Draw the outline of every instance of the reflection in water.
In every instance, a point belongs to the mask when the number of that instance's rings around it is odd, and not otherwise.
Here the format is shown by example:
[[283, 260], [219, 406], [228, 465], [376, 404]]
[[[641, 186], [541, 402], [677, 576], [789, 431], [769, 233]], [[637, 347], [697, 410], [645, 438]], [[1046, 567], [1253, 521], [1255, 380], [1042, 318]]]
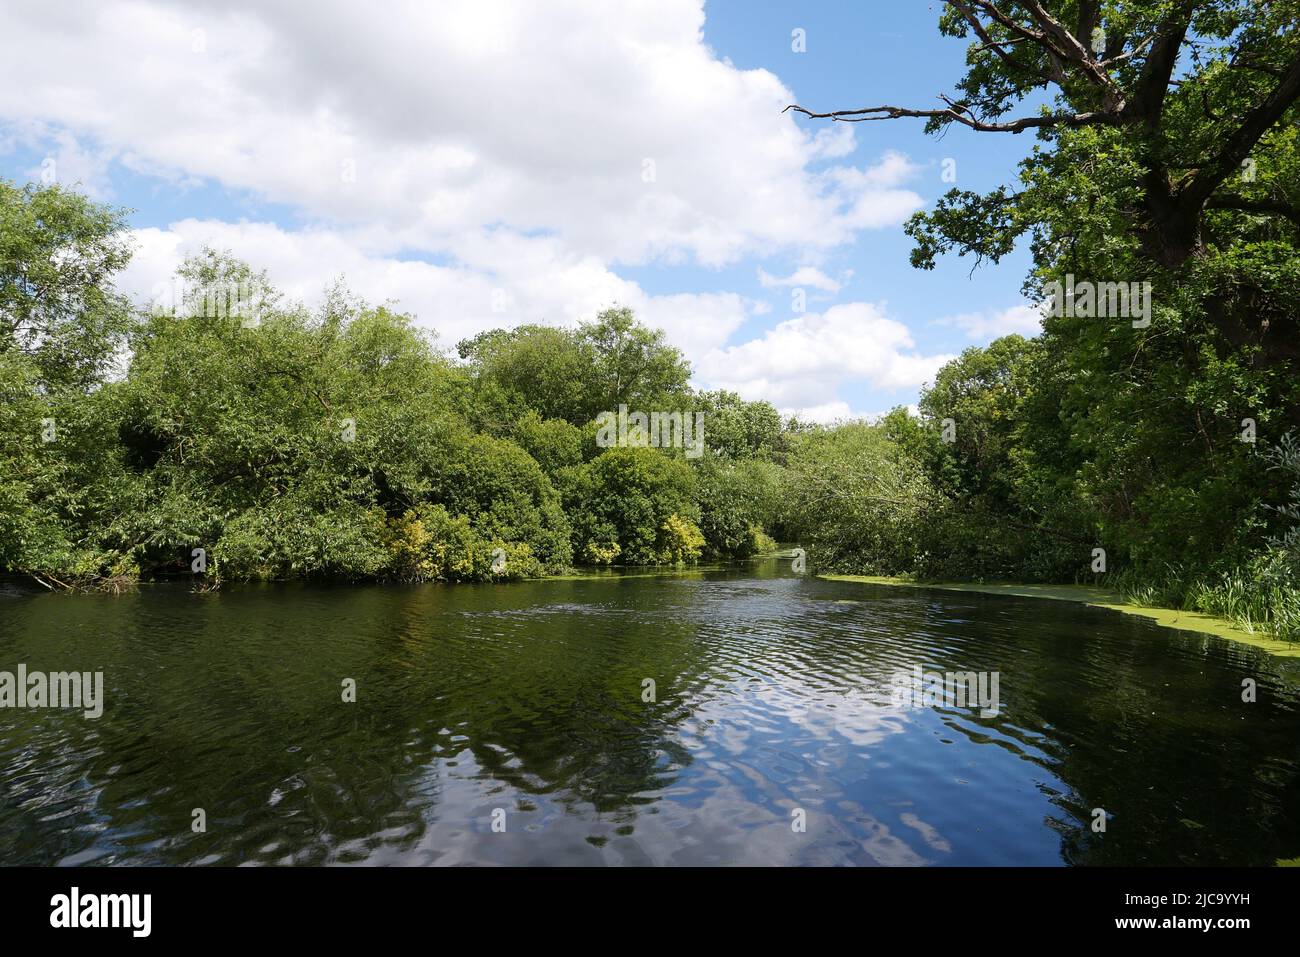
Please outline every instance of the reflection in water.
[[[772, 565], [690, 574], [451, 587], [247, 588], [206, 595], [161, 585], [121, 598], [0, 593], [0, 669], [103, 670], [107, 705], [97, 721], [66, 711], [0, 710], [0, 863], [731, 864], [1264, 864], [1300, 854], [1300, 674], [1256, 650], [1082, 606], [1027, 599], [879, 588], [791, 576]], [[977, 706], [901, 709], [892, 696], [891, 679], [913, 669], [1000, 673], [1000, 709], [984, 718]], [[1246, 676], [1260, 684], [1257, 704], [1239, 701]], [[1107, 833], [1092, 833], [1093, 808], [1107, 811]], [[190, 829], [195, 807], [207, 812], [206, 833]], [[342, 702], [342, 682], [356, 680], [357, 703]], [[492, 831], [493, 810], [505, 811], [506, 833]], [[653, 679], [656, 701], [643, 701], [644, 680]], [[807, 832], [791, 829], [799, 810]]]

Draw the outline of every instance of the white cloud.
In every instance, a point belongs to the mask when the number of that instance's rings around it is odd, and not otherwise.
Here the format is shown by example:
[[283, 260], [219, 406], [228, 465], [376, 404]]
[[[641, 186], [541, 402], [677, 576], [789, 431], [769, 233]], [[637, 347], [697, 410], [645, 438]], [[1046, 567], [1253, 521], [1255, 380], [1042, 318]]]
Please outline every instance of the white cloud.
[[145, 299], [203, 244], [226, 248], [267, 273], [291, 297], [314, 303], [335, 275], [370, 301], [392, 300], [438, 331], [445, 347], [486, 328], [529, 322], [572, 324], [614, 303], [630, 306], [698, 362], [696, 381], [827, 417], [849, 409], [835, 391], [852, 378], [886, 390], [916, 387], [949, 357], [918, 354], [905, 326], [868, 303], [851, 303], [785, 322], [749, 343], [729, 344], [746, 320], [772, 308], [731, 292], [654, 295], [616, 273], [620, 265], [653, 262], [719, 265], [781, 253], [799, 267], [787, 277], [759, 271], [763, 287], [803, 286], [835, 295], [853, 274], [822, 271], [829, 252], [864, 230], [896, 226], [924, 203], [909, 187], [916, 165], [895, 151], [861, 167], [841, 162], [857, 148], [852, 125], [802, 126], [782, 109], [795, 97], [771, 71], [738, 69], [703, 43], [704, 0], [555, 0], [544, 5], [501, 0], [400, 0], [377, 10], [350, 0], [275, 3], [139, 0], [46, 2], [10, 0], [5, 9], [5, 56], [0, 59], [0, 142], [54, 151], [62, 182], [77, 178], [104, 195], [113, 165], [166, 181], [173, 191], [212, 182], [231, 191], [236, 210], [245, 194], [284, 206], [300, 217], [294, 224], [190, 219], [135, 231], [140, 250], [120, 284]]
[[965, 313], [937, 320], [937, 324], [959, 328], [972, 340], [990, 340], [1013, 333], [1031, 337], [1040, 333], [1042, 328], [1042, 309], [1025, 303], [999, 311], [986, 310], [979, 312]]
[[342, 224], [382, 223], [394, 248], [457, 250], [465, 236], [499, 223], [534, 236], [539, 230], [560, 240], [571, 256], [599, 256], [604, 263], [691, 259], [712, 265], [783, 248], [826, 248], [847, 242], [858, 229], [895, 225], [923, 202], [903, 185], [915, 168], [894, 152], [866, 170], [843, 165], [811, 173], [809, 163], [845, 156], [855, 146], [851, 128], [805, 130], [783, 109], [793, 94], [768, 70], [743, 70], [716, 58], [703, 40], [703, 0], [568, 0], [540, 5], [494, 0], [395, 3], [376, 10], [351, 1], [166, 5], [154, 0], [81, 3], [14, 2], [6, 5], [6, 54], [0, 65], [0, 118], [55, 123], [142, 167], [210, 178]]
[[[854, 411], [848, 403], [842, 400], [835, 400], [821, 405], [799, 408], [786, 408], [779, 410], [783, 418], [795, 414], [801, 421], [822, 424], [830, 424], [846, 421], [858, 421], [877, 422], [892, 410], [872, 412]], [[919, 416], [919, 410], [916, 404], [904, 404], [911, 416]]]
[[761, 268], [757, 271], [760, 283], [764, 288], [785, 287], [810, 287], [833, 293], [838, 292], [841, 288], [841, 284], [817, 268], [810, 266], [802, 266], [789, 276], [783, 277], [773, 276]]
[[566, 253], [554, 239], [529, 239], [500, 230], [479, 233], [463, 247], [464, 259], [450, 265], [390, 257], [368, 247], [368, 235], [321, 228], [291, 232], [271, 223], [230, 223], [189, 219], [167, 227], [135, 230], [136, 253], [117, 285], [141, 302], [154, 301], [172, 286], [175, 269], [185, 257], [206, 246], [229, 250], [258, 268], [265, 268], [271, 281], [290, 298], [311, 304], [319, 302], [327, 285], [340, 275], [352, 290], [375, 304], [390, 300], [439, 333], [441, 344], [448, 347], [485, 329], [534, 322], [568, 325], [594, 318], [599, 310], [614, 304], [628, 305], [648, 324], [664, 329], [671, 341], [692, 356], [720, 347], [745, 320], [747, 300], [731, 292], [650, 296], [637, 284], [618, 277], [595, 259]]
[[728, 388], [748, 398], [765, 398], [780, 407], [793, 409], [836, 408], [838, 388], [848, 379], [859, 379], [876, 388], [888, 390], [914, 388], [933, 379], [939, 367], [954, 357], [950, 355], [925, 355], [918, 353], [906, 325], [885, 316], [881, 307], [871, 303], [857, 302], [833, 306], [821, 314], [807, 314], [777, 325], [761, 337], [742, 344], [715, 350], [705, 355], [697, 369], [697, 378], [714, 388]]
[[918, 173], [918, 167], [900, 153], [891, 150], [875, 165], [865, 168], [845, 166], [833, 167], [821, 174], [819, 178], [835, 194], [853, 198], [842, 212], [842, 224], [849, 229], [878, 228], [900, 223], [922, 206], [916, 194], [898, 188]]
[[110, 180], [110, 168], [114, 155], [113, 151], [105, 148], [89, 148], [67, 129], [54, 127], [34, 119], [10, 124], [6, 135], [0, 139], [0, 153], [12, 151], [19, 146], [41, 154], [38, 163], [22, 171], [27, 178], [34, 182], [74, 185], [91, 198], [101, 202], [111, 200], [114, 196]]
[[842, 400], [834, 400], [820, 405], [795, 408], [783, 408], [779, 410], [783, 417], [795, 416], [801, 421], [822, 424], [832, 424], [838, 422], [867, 418], [867, 414], [853, 411], [848, 403]]

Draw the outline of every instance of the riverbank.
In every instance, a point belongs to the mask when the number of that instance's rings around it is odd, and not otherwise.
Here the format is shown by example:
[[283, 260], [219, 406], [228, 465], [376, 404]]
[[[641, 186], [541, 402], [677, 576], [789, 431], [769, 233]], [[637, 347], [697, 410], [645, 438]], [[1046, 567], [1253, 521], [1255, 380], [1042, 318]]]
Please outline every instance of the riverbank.
[[925, 583], [890, 577], [830, 574], [818, 576], [824, 579], [896, 587], [908, 587], [1070, 601], [1151, 619], [1162, 626], [1212, 635], [1256, 647], [1280, 657], [1300, 658], [1300, 643], [1287, 642], [1241, 629], [1222, 619], [1194, 612], [1129, 604], [1120, 593], [1096, 586], [1072, 585], [942, 583]]

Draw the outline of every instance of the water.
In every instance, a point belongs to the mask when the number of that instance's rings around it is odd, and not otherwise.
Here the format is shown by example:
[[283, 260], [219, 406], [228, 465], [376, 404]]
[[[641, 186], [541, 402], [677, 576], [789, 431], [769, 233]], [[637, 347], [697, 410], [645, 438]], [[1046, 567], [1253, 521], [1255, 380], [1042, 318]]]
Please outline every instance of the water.
[[[0, 592], [0, 670], [103, 670], [106, 704], [98, 720], [70, 710], [0, 710], [0, 864], [679, 864], [840, 865], [1265, 864], [1300, 855], [1300, 666], [1221, 639], [1164, 629], [1142, 619], [1068, 603], [820, 581], [762, 564], [728, 571], [482, 586], [236, 588], [202, 596], [168, 584], [119, 598]], [[978, 706], [902, 709], [892, 700], [892, 678], [918, 664], [927, 670], [999, 672], [999, 713], [982, 717]], [[1240, 701], [1244, 678], [1257, 681], [1257, 703]], [[1093, 833], [1094, 807], [1107, 812], [1105, 834]], [[356, 703], [341, 700], [347, 678], [356, 680]], [[196, 807], [206, 812], [206, 832], [192, 829]], [[655, 681], [655, 702], [642, 701], [646, 678]]]

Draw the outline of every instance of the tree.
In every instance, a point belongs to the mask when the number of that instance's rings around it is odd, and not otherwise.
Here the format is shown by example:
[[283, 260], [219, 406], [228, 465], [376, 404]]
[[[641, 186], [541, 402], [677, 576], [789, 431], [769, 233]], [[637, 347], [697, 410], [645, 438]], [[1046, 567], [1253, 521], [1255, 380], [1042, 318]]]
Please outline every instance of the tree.
[[788, 478], [784, 492], [785, 523], [799, 545], [807, 549], [810, 562], [823, 570], [894, 574], [911, 570], [915, 559], [918, 523], [928, 518], [926, 513], [937, 500], [934, 489], [918, 463], [913, 460], [878, 427], [858, 422], [830, 428], [819, 428], [797, 437], [788, 459]]
[[572, 329], [527, 324], [511, 330], [492, 329], [458, 344], [458, 353], [472, 367], [481, 403], [496, 410], [496, 416], [512, 420], [531, 408], [547, 419], [562, 419], [581, 427], [604, 411], [615, 411], [620, 403], [642, 410], [667, 409], [688, 399], [690, 370], [678, 350], [666, 344], [663, 332], [640, 325], [629, 308], [604, 310], [593, 321]]
[[[983, 196], [954, 188], [929, 212], [916, 215], [907, 228], [917, 241], [912, 263], [930, 269], [937, 254], [952, 251], [997, 261], [1030, 233], [1038, 271], [1028, 284], [1034, 292], [1064, 272], [1157, 280], [1167, 294], [1172, 282], [1200, 280], [1206, 320], [1231, 348], [1256, 348], [1260, 366], [1293, 368], [1300, 351], [1295, 295], [1272, 279], [1291, 263], [1300, 222], [1300, 168], [1294, 126], [1300, 94], [1300, 4], [1295, 0], [1138, 0], [1104, 4], [1091, 0], [948, 0], [939, 27], [948, 35], [970, 37], [969, 70], [941, 109], [915, 109], [885, 106], [821, 113], [790, 107], [811, 116], [849, 122], [923, 116], [931, 133], [959, 124], [984, 133], [1036, 130], [1043, 144], [1022, 165], [1020, 190], [1001, 187]], [[1002, 119], [1029, 98], [1046, 96], [1053, 104], [1036, 115]], [[1286, 407], [1293, 424], [1300, 424], [1300, 408], [1293, 402]]]
[[17, 187], [0, 179], [0, 568], [26, 573], [48, 585], [81, 564], [80, 524], [99, 510], [115, 473], [113, 433], [100, 418], [105, 405], [100, 388], [130, 327], [131, 314], [125, 300], [112, 289], [112, 278], [126, 263], [130, 252], [121, 212], [56, 187]]
[[997, 339], [986, 347], [971, 347], [940, 369], [933, 384], [922, 392], [918, 408], [935, 433], [941, 433], [943, 420], [952, 420], [952, 443], [939, 443], [937, 448], [948, 455], [957, 476], [954, 490], [992, 495], [1002, 504], [1011, 502], [1017, 478], [1013, 461], [1014, 450], [1024, 444], [1022, 410], [1034, 384], [1033, 371], [1042, 345], [1015, 334]]
[[[1053, 491], [1071, 502], [1093, 502], [1097, 514], [1079, 534], [1116, 544], [1119, 554], [1149, 569], [1234, 561], [1263, 541], [1267, 504], [1279, 502], [1279, 492], [1251, 446], [1238, 438], [1247, 420], [1266, 443], [1300, 423], [1300, 214], [1300, 162], [1295, 124], [1300, 87], [1300, 5], [1294, 0], [1122, 0], [947, 0], [939, 25], [943, 33], [970, 39], [967, 72], [940, 108], [882, 106], [809, 114], [846, 122], [923, 116], [931, 133], [964, 126], [980, 134], [1035, 131], [1039, 142], [1020, 166], [1019, 183], [981, 195], [955, 188], [909, 222], [914, 266], [931, 269], [937, 255], [953, 252], [995, 262], [1027, 238], [1035, 265], [1023, 288], [1030, 298], [1042, 302], [1049, 283], [1150, 283], [1149, 315], [1142, 321], [1066, 308], [1045, 316], [1037, 384], [1017, 414], [1053, 438], [1054, 449], [1025, 426], [998, 439], [1036, 477], [1038, 502]], [[1006, 481], [995, 462], [979, 461], [977, 487]], [[1047, 103], [1031, 115], [1025, 103]]]
[[[496, 407], [498, 416], [513, 420], [526, 409], [534, 409], [544, 418], [566, 420], [578, 426], [592, 417], [594, 404], [592, 379], [595, 360], [593, 352], [572, 330], [538, 325], [524, 325], [511, 330], [493, 329], [463, 341], [457, 347], [458, 354], [472, 365], [482, 399]], [[492, 395], [497, 389], [503, 394], [499, 399]]]
[[769, 459], [782, 450], [782, 424], [779, 412], [766, 401], [746, 402], [737, 393], [722, 390], [700, 393], [696, 400], [705, 413], [705, 440], [708, 448], [727, 458], [736, 459], [758, 458]]
[[594, 445], [594, 439], [585, 436], [581, 429], [562, 419], [544, 419], [534, 410], [530, 409], [522, 415], [514, 425], [512, 439], [532, 456], [549, 476], [554, 476], [565, 468], [579, 465], [583, 460], [583, 450], [584, 438]]
[[701, 517], [699, 523], [710, 554], [725, 558], [741, 558], [774, 548], [774, 543], [767, 532], [776, 527], [785, 480], [782, 468], [771, 462], [752, 459], [733, 460], [710, 456], [697, 461], [695, 471]]
[[[967, 73], [941, 108], [917, 109], [889, 105], [816, 113], [796, 105], [788, 107], [809, 116], [854, 122], [911, 117], [927, 118], [927, 131], [936, 132], [958, 123], [980, 132], [1020, 132], [1034, 128], [1049, 143], [1067, 131], [1099, 126], [1119, 131], [1134, 144], [1133, 182], [1139, 202], [1127, 212], [1149, 259], [1170, 268], [1203, 251], [1207, 210], [1228, 210], [1300, 223], [1295, 178], [1242, 191], [1230, 181], [1260, 142], [1274, 151], [1279, 124], [1292, 115], [1300, 90], [1300, 51], [1296, 31], [1300, 6], [1293, 0], [1132, 0], [1107, 4], [1094, 0], [947, 0], [939, 28], [947, 35], [972, 38]], [[982, 198], [953, 190], [945, 211], [962, 210], [961, 224], [948, 215], [928, 219], [938, 243], [1000, 256], [1007, 240], [1035, 225], [1032, 196], [1001, 191]], [[1003, 118], [1035, 94], [1047, 94], [1053, 104], [1035, 115]], [[1184, 53], [1191, 68], [1175, 74]]]
[[67, 388], [86, 391], [102, 378], [129, 328], [131, 313], [127, 301], [113, 290], [110, 280], [128, 262], [131, 248], [124, 229], [124, 211], [97, 204], [80, 195], [57, 187], [17, 186], [0, 179], [0, 353], [17, 352], [32, 362], [44, 390]]
[[593, 322], [580, 325], [578, 337], [591, 351], [594, 357], [590, 412], [592, 417], [602, 411], [614, 411], [622, 403], [641, 410], [668, 409], [687, 398], [690, 368], [677, 349], [667, 345], [662, 330], [648, 328], [638, 323], [629, 308], [616, 308], [602, 311]]

